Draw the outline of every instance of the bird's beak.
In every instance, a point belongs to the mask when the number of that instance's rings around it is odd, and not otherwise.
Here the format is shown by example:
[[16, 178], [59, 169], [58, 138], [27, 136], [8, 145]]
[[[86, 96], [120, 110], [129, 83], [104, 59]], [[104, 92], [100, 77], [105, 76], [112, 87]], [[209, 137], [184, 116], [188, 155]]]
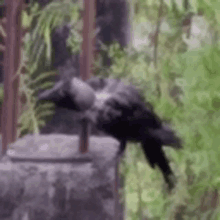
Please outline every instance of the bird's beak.
[[38, 97], [39, 100], [56, 101], [60, 98], [62, 97], [63, 85], [64, 82], [62, 81], [60, 82], [59, 82], [51, 89], [45, 91], [39, 94]]

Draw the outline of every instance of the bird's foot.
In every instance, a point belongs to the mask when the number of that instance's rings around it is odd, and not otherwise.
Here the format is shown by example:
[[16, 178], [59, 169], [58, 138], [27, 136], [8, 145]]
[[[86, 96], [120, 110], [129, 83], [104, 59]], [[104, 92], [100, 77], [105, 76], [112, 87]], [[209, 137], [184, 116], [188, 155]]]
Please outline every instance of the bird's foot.
[[165, 178], [167, 185], [167, 189], [168, 193], [172, 193], [175, 188], [176, 184], [177, 184], [177, 180], [175, 176], [172, 174], [171, 174], [165, 177], [167, 178]]

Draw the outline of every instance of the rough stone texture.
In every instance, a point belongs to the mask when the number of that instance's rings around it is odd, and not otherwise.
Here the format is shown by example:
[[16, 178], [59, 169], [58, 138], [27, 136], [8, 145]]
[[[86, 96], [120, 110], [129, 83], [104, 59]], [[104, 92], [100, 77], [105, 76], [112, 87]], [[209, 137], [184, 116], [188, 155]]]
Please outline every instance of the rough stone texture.
[[78, 220], [102, 220], [115, 219], [114, 214], [115, 207], [114, 192], [115, 178], [116, 156], [119, 144], [115, 139], [106, 137], [104, 138], [90, 137], [89, 152], [85, 154], [78, 153], [78, 143], [79, 141], [77, 136], [58, 135], [40, 135], [38, 136], [29, 135], [17, 140], [9, 149], [6, 156], [0, 160], [0, 220], [7, 220]]

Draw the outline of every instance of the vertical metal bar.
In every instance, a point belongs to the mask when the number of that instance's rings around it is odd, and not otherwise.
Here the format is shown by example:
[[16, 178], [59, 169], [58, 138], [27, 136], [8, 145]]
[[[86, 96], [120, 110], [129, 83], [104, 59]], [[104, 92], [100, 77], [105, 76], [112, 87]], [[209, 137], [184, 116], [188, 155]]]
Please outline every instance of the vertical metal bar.
[[[21, 18], [22, 9], [23, 9], [24, 0], [20, 0], [20, 4], [18, 4], [17, 11], [15, 19], [15, 26], [17, 34], [16, 38], [17, 38], [15, 51], [14, 58], [15, 65], [15, 69], [13, 73], [15, 75], [17, 72], [21, 63], [21, 51], [22, 39], [22, 35]], [[19, 88], [20, 78], [18, 74], [15, 79], [13, 76], [12, 86], [14, 98], [13, 118], [12, 117], [13, 122], [11, 123], [13, 123], [12, 128], [13, 126], [12, 135], [12, 142], [14, 142], [16, 140], [17, 136], [17, 128], [18, 118], [20, 97], [19, 94]]]
[[80, 134], [80, 152], [82, 153], [86, 153], [88, 151], [89, 141], [90, 129], [90, 125], [88, 121], [87, 120], [83, 120], [81, 121]]
[[[122, 159], [121, 155], [120, 157], [119, 155], [115, 163], [115, 168], [114, 191], [114, 195], [115, 205], [114, 210], [115, 208], [114, 215], [114, 220], [122, 220], [124, 219], [125, 211], [125, 204], [124, 199], [124, 197], [122, 201], [120, 201], [121, 194], [122, 195], [124, 196], [124, 189], [123, 191], [124, 185], [124, 176], [122, 175], [120, 175], [120, 163]], [[120, 193], [119, 191], [120, 189]]]
[[93, 57], [94, 29], [95, 23], [95, 5], [96, 1], [94, 0], [84, 0], [84, 4], [83, 21], [83, 40], [81, 57], [80, 68], [80, 74], [82, 79], [85, 80], [89, 79], [92, 73], [92, 69]]
[[[0, 24], [2, 27], [5, 33], [6, 29], [6, 7], [5, 5], [1, 5], [0, 8]], [[3, 33], [0, 33], [0, 43], [1, 49], [0, 47], [1, 59], [2, 57], [1, 61], [0, 66], [1, 64], [1, 68], [4, 68], [4, 64], [3, 60], [5, 49], [5, 43], [6, 35], [5, 37]], [[2, 134], [3, 123], [2, 122], [2, 116], [3, 106], [1, 106], [0, 111], [0, 133]], [[3, 72], [2, 73], [3, 75]]]
[[8, 144], [15, 140], [16, 136], [17, 116], [16, 117], [17, 112], [16, 109], [18, 100], [17, 99], [18, 91], [18, 87], [19, 83], [18, 78], [12, 81], [13, 76], [15, 75], [20, 61], [20, 52], [21, 30], [21, 12], [23, 0], [7, 0], [6, 10], [7, 26], [6, 31], [7, 35], [6, 40], [6, 48], [4, 56], [4, 95], [3, 110], [2, 119], [3, 127], [2, 134], [3, 132], [2, 141], [2, 154], [5, 154]]
[[115, 193], [114, 198], [115, 202], [114, 213], [114, 220], [119, 220], [119, 191], [118, 193], [119, 185], [119, 161], [120, 159], [118, 158], [115, 163], [115, 177], [114, 192]]
[[[83, 81], [89, 79], [92, 73], [92, 67], [94, 51], [93, 52], [94, 34], [95, 13], [95, 0], [84, 0], [83, 24], [83, 39], [82, 50], [80, 60], [80, 75]], [[85, 153], [88, 151], [89, 135], [89, 125], [88, 121], [84, 120], [83, 120], [81, 124], [80, 141], [80, 149], [79, 149], [81, 153]]]

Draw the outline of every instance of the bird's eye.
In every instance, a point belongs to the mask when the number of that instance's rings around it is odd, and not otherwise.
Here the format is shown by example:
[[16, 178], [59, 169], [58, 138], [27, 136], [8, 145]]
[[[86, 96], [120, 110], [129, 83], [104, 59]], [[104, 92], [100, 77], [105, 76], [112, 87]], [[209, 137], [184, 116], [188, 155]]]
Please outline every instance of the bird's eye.
[[59, 89], [58, 93], [60, 97], [64, 97], [65, 93], [65, 92], [62, 88], [60, 89]]

